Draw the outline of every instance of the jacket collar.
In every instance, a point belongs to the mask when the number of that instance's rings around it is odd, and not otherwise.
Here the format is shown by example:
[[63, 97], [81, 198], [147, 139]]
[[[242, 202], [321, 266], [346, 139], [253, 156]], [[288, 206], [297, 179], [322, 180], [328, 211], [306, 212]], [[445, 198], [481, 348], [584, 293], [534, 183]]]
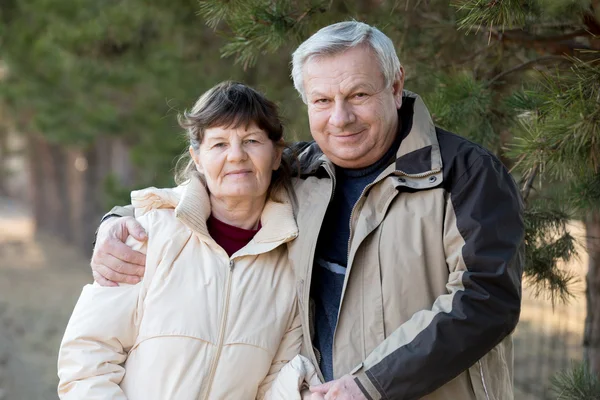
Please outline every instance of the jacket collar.
[[[190, 180], [178, 187], [165, 189], [149, 188], [132, 192], [132, 204], [136, 209], [136, 215], [145, 214], [153, 209], [166, 208], [175, 209], [175, 216], [189, 228], [205, 240], [212, 241], [207, 228], [207, 221], [211, 212], [209, 193], [198, 177], [192, 177]], [[287, 195], [282, 195], [283, 202], [278, 202], [268, 199], [261, 215], [261, 228], [250, 243], [278, 244], [286, 242], [296, 237], [298, 233], [297, 225], [293, 213], [293, 208]]]
[[396, 174], [409, 176], [413, 175], [432, 174], [442, 171], [442, 160], [435, 126], [428, 110], [420, 96], [405, 90], [403, 93], [403, 104], [398, 113], [401, 127], [399, 134], [405, 135], [397, 152], [396, 163]]

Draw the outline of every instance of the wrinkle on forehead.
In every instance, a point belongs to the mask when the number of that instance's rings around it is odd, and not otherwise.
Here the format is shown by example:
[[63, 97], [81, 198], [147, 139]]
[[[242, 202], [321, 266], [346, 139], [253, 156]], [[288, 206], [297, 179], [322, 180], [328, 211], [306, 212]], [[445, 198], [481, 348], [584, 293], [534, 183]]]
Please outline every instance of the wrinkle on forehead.
[[[368, 57], [350, 57], [354, 53], [359, 53], [353, 49], [346, 52], [330, 56], [321, 56], [312, 58], [304, 65], [304, 83], [308, 96], [318, 93], [323, 94], [336, 92], [337, 93], [348, 94], [358, 88], [363, 87], [375, 91], [379, 91], [385, 88], [385, 79], [373, 52], [367, 48]], [[378, 77], [374, 76], [376, 73]]]

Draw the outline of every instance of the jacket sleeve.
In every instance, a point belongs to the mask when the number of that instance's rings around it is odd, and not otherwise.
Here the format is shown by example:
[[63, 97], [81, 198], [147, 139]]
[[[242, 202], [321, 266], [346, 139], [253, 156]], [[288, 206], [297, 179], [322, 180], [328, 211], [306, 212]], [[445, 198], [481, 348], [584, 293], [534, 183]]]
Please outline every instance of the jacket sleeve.
[[116, 206], [111, 209], [108, 213], [103, 216], [102, 221], [106, 220], [108, 217], [113, 216], [123, 217], [128, 216], [134, 217], [134, 207], [131, 205], [128, 205], [124, 206]]
[[509, 174], [498, 160], [486, 154], [479, 156], [456, 177], [448, 176], [446, 211], [443, 232], [444, 250], [449, 273], [447, 292], [436, 299], [431, 309], [419, 311], [387, 337], [354, 371], [355, 381], [368, 399], [418, 399], [432, 392], [470, 367], [497, 345], [514, 330], [519, 318], [521, 298], [521, 279], [523, 264], [522, 241], [524, 230], [522, 216], [522, 202], [517, 187]]
[[[139, 323], [142, 313], [142, 293], [147, 285], [146, 278], [136, 285], [121, 284], [117, 287], [103, 287], [95, 283], [84, 287], [67, 326], [59, 351], [58, 360], [58, 373], [59, 379], [58, 394], [61, 399], [75, 400], [86, 399], [102, 399], [121, 400], [127, 398], [119, 386], [125, 374], [124, 364], [128, 352], [134, 344], [137, 337]], [[146, 252], [146, 243], [138, 242], [130, 237], [126, 243], [141, 252]], [[147, 215], [137, 220], [147, 229]]]
[[[286, 331], [275, 355], [273, 358], [271, 366], [267, 375], [259, 387], [257, 394], [257, 399], [261, 400], [292, 399], [294, 394], [299, 392], [299, 388], [296, 384], [290, 387], [285, 382], [295, 381], [289, 377], [293, 377], [299, 371], [294, 371], [292, 367], [284, 368], [299, 354], [302, 343], [302, 330], [298, 304], [296, 302]], [[280, 379], [280, 382], [275, 386], [280, 389], [283, 385], [285, 391], [291, 394], [290, 397], [282, 397], [277, 394], [277, 390], [271, 390], [276, 379]], [[281, 370], [281, 378], [278, 377]]]

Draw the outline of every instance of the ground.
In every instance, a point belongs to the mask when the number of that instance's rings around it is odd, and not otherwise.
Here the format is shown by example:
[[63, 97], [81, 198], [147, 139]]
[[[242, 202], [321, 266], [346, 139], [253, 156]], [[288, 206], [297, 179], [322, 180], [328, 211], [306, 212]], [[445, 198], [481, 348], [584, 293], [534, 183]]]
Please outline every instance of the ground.
[[0, 400], [46, 400], [57, 399], [56, 390], [57, 381], [56, 370], [57, 351], [68, 320], [82, 287], [92, 279], [88, 259], [71, 247], [48, 235], [39, 234], [34, 238], [31, 220], [14, 205], [0, 199]]

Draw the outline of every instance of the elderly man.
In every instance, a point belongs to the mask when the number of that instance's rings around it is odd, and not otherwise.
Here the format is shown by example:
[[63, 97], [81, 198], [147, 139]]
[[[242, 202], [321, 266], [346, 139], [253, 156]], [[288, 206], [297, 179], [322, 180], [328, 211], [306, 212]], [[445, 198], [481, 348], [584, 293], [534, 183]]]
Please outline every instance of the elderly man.
[[[307, 106], [313, 142], [300, 147], [302, 176], [295, 186], [299, 204], [297, 215], [300, 236], [290, 244], [290, 257], [294, 266], [304, 326], [304, 354], [317, 365], [325, 384], [313, 388], [304, 398], [347, 399], [507, 400], [513, 398], [511, 334], [520, 316], [523, 224], [521, 199], [512, 178], [499, 161], [485, 149], [458, 136], [435, 127], [421, 98], [403, 89], [404, 74], [391, 40], [377, 29], [354, 20], [325, 27], [304, 42], [293, 54], [293, 82]], [[111, 281], [134, 282], [143, 271], [143, 256], [133, 253], [121, 243], [129, 233], [138, 237], [144, 234], [131, 218], [112, 218], [101, 226], [92, 263], [96, 280], [108, 285]], [[115, 209], [112, 214], [125, 215], [124, 209]]]

